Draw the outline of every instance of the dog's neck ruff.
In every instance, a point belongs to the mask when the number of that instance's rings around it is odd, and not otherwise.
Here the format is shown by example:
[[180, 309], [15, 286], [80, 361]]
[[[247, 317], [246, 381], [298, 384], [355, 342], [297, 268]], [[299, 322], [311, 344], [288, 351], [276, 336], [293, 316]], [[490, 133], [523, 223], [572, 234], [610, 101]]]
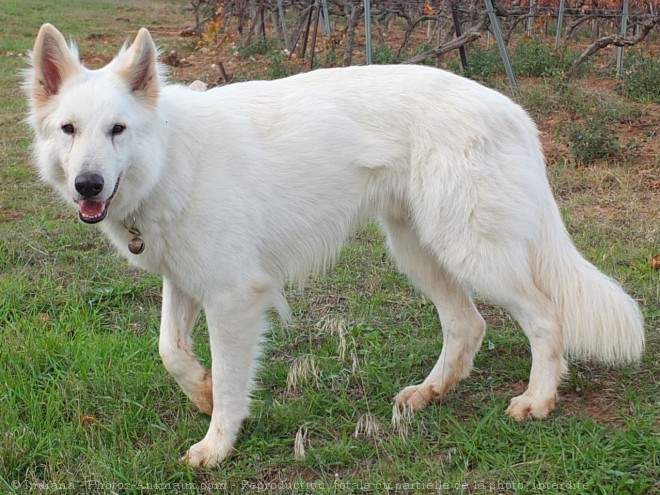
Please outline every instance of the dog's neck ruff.
[[133, 217], [133, 221], [130, 227], [124, 222], [123, 225], [127, 230], [133, 237], [129, 240], [128, 244], [128, 248], [131, 253], [135, 255], [139, 255], [143, 252], [145, 247], [145, 243], [141, 236], [142, 235], [140, 231], [135, 224], [135, 217]]

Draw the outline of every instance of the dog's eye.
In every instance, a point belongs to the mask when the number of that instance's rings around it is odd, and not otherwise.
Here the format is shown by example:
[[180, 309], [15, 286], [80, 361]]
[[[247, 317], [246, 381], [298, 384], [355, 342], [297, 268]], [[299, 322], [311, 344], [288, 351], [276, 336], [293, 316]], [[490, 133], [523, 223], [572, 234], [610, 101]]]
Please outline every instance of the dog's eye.
[[112, 129], [111, 134], [114, 136], [121, 134], [126, 128], [127, 127], [121, 124], [115, 124]]
[[65, 124], [60, 127], [65, 134], [70, 135], [74, 134], [75, 130], [74, 126], [71, 124]]

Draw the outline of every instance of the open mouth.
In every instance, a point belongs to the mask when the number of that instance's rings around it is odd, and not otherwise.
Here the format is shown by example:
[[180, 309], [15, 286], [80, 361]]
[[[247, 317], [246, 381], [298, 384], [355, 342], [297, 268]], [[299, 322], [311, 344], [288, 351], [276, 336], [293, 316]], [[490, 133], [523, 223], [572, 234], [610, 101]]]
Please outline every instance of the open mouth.
[[97, 223], [105, 219], [107, 215], [108, 208], [118, 189], [121, 176], [116, 180], [117, 181], [110, 197], [106, 200], [78, 199], [73, 201], [78, 205], [79, 211], [79, 216], [80, 220], [86, 223], [91, 224]]

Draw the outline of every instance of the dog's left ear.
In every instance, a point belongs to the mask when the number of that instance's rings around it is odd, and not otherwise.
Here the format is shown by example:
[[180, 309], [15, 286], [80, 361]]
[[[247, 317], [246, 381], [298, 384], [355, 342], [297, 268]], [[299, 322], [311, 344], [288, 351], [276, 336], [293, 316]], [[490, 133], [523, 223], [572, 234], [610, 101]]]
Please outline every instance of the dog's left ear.
[[117, 61], [119, 65], [118, 70], [119, 74], [124, 78], [133, 94], [153, 105], [157, 103], [160, 87], [158, 74], [157, 55], [157, 50], [149, 32], [146, 28], [141, 28], [136, 37], [133, 43], [125, 52], [121, 53]]

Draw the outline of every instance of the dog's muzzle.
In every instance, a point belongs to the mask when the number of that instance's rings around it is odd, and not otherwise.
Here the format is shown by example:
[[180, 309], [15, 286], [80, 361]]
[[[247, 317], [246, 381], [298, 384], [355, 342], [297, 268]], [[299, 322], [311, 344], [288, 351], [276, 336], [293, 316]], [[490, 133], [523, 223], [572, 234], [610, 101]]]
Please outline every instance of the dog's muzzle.
[[79, 211], [79, 217], [84, 223], [92, 224], [100, 222], [107, 216], [108, 208], [118, 189], [121, 175], [117, 180], [112, 193], [109, 198], [105, 200], [95, 199], [103, 190], [104, 186], [104, 179], [100, 174], [88, 172], [83, 172], [76, 177], [74, 185], [79, 197], [73, 201], [78, 205]]

